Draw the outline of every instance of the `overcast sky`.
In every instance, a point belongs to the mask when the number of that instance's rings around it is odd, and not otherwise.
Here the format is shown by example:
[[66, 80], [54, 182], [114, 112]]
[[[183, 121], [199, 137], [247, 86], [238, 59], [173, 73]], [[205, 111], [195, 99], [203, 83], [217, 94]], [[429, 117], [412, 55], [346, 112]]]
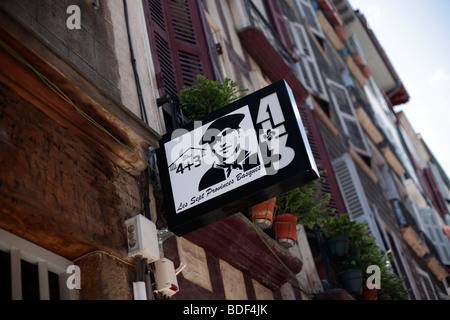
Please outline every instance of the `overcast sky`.
[[349, 0], [354, 10], [359, 9], [365, 16], [405, 86], [410, 96], [410, 102], [395, 108], [396, 111], [403, 111], [416, 132], [420, 134], [439, 162], [448, 175], [450, 174], [450, 59], [450, 0]]

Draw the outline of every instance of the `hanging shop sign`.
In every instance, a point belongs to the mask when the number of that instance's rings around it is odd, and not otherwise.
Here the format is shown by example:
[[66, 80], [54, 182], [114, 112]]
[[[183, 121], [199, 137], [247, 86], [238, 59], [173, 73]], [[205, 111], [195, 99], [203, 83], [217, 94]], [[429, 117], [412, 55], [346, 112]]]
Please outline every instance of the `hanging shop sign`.
[[239, 100], [163, 137], [159, 142], [161, 147], [157, 150], [158, 165], [163, 191], [166, 216], [169, 229], [179, 236], [188, 233], [259, 203], [318, 178], [318, 172], [292, 92], [285, 81], [281, 80]]

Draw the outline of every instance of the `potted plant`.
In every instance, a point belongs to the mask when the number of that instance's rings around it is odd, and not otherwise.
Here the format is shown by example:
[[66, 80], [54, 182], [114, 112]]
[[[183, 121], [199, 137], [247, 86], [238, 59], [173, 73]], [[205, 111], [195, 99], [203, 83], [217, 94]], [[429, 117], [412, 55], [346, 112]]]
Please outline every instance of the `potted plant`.
[[359, 295], [362, 293], [363, 273], [361, 269], [357, 268], [349, 268], [338, 273], [338, 278], [341, 283], [346, 291], [351, 294]]
[[[335, 261], [335, 266], [339, 279], [346, 290], [351, 293], [358, 295], [360, 299], [369, 300], [377, 300], [379, 293], [385, 299], [407, 299], [409, 295], [408, 291], [403, 288], [403, 280], [396, 275], [391, 269], [389, 259], [389, 253], [382, 251], [376, 243], [375, 238], [369, 234], [367, 228], [364, 223], [355, 221], [349, 222], [345, 223], [351, 227], [348, 233], [350, 246], [358, 246], [358, 252], [353, 255], [347, 254], [346, 259]], [[369, 266], [378, 266], [380, 269], [380, 287], [369, 289], [367, 285], [369, 274], [365, 272]], [[347, 220], [349, 215], [343, 215], [341, 219]]]
[[361, 239], [367, 231], [365, 225], [350, 219], [348, 213], [336, 215], [329, 219], [326, 227], [321, 230], [326, 240], [331, 256], [338, 257], [344, 257], [348, 254], [352, 255], [351, 259], [355, 257], [359, 252], [359, 244]]
[[249, 90], [240, 88], [238, 83], [228, 78], [225, 78], [224, 82], [210, 80], [203, 75], [199, 74], [197, 77], [198, 84], [190, 87], [184, 87], [180, 92], [181, 106], [191, 121], [198, 119], [212, 112], [221, 108], [242, 97], [244, 92]]
[[[351, 294], [360, 295], [362, 291], [363, 275], [363, 268], [357, 263], [361, 261], [358, 260], [360, 254], [358, 249], [362, 238], [367, 230], [364, 224], [354, 221], [350, 219], [348, 213], [336, 215], [328, 219], [327, 225], [322, 230], [322, 234], [324, 235], [330, 254], [334, 259], [334, 264], [337, 276], [344, 289]], [[353, 248], [353, 252], [349, 251], [349, 248]]]
[[276, 202], [277, 198], [275, 197], [256, 205], [248, 209], [248, 213], [254, 224], [259, 226], [263, 230], [271, 227], [274, 219], [276, 208]]
[[[302, 224], [311, 229], [316, 225], [323, 226], [329, 217], [329, 213], [333, 211], [325, 205], [329, 203], [330, 194], [323, 194], [321, 191], [321, 186], [324, 179], [319, 179], [289, 191], [277, 197], [277, 201], [276, 204], [278, 213], [284, 213], [275, 217], [274, 224], [274, 234], [276, 238], [279, 238], [281, 232], [276, 228], [282, 228], [287, 230], [287, 219], [291, 224]], [[290, 227], [291, 232], [293, 233], [295, 228], [295, 234], [290, 235], [291, 241], [287, 241], [292, 246], [296, 240], [296, 227], [294, 228]], [[281, 241], [286, 244], [286, 240], [276, 240]]]
[[292, 247], [295, 243], [297, 238], [297, 217], [290, 213], [283, 213], [276, 216], [272, 227], [272, 231], [277, 242], [286, 248]]

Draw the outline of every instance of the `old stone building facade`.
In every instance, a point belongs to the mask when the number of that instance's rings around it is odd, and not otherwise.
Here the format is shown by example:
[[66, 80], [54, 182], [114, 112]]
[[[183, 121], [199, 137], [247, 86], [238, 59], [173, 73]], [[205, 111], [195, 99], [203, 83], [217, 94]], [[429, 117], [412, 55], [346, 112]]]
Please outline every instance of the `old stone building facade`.
[[[361, 20], [345, 1], [287, 0], [273, 1], [215, 0], [117, 0], [99, 1], [8, 0], [0, 2], [0, 259], [1, 299], [8, 299], [134, 299], [133, 283], [145, 277], [149, 298], [164, 299], [152, 289], [152, 267], [128, 256], [125, 220], [140, 214], [154, 222], [160, 233], [160, 254], [182, 268], [177, 276], [179, 291], [171, 299], [296, 300], [319, 298], [353, 299], [330, 276], [317, 233], [299, 224], [296, 244], [288, 249], [282, 247], [267, 233], [256, 231], [245, 210], [181, 237], [171, 235], [164, 220], [164, 208], [153, 150], [158, 148], [161, 136], [184, 124], [184, 116], [176, 106], [177, 95], [184, 86], [194, 86], [198, 73], [221, 82], [227, 77], [237, 81], [251, 93], [284, 78], [292, 90], [316, 161], [325, 172], [325, 191], [331, 194], [330, 204], [339, 213], [349, 212], [351, 217], [366, 224], [382, 250], [392, 250], [394, 271], [405, 280], [405, 287], [411, 290], [410, 299], [440, 299], [448, 294], [445, 269], [436, 257], [416, 227], [415, 208], [409, 201], [412, 188], [405, 187], [405, 172], [414, 184], [413, 165], [396, 128], [394, 140], [385, 133], [397, 124], [376, 116], [377, 108], [384, 108], [395, 117], [392, 105], [406, 102], [406, 89], [393, 91], [368, 73], [368, 65], [355, 60], [351, 53], [382, 55], [372, 49], [378, 45], [372, 34], [362, 34]], [[67, 267], [77, 265], [81, 273], [81, 289], [67, 288]], [[388, 60], [381, 59], [382, 71], [399, 80]], [[447, 251], [444, 240], [440, 238], [439, 253]], [[449, 185], [446, 177], [439, 185]], [[426, 251], [420, 254], [415, 251], [418, 247]], [[448, 215], [448, 206], [440, 209]]]

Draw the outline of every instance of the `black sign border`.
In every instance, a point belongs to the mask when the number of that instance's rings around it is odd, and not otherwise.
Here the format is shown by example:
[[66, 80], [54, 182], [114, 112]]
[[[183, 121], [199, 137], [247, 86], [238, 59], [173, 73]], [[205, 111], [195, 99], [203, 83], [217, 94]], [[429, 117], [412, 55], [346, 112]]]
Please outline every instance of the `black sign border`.
[[[157, 160], [162, 188], [168, 229], [178, 236], [183, 235], [238, 212], [243, 212], [250, 207], [301, 185], [317, 179], [319, 175], [308, 141], [303, 141], [307, 137], [300, 130], [303, 126], [292, 92], [285, 80], [280, 80], [207, 115], [199, 120], [206, 124], [222, 116], [248, 105], [253, 119], [256, 119], [261, 99], [275, 92], [277, 93], [281, 105], [294, 105], [291, 109], [283, 109], [285, 120], [284, 124], [289, 134], [287, 146], [293, 148], [296, 154], [294, 159], [289, 165], [282, 169], [275, 175], [267, 175], [193, 207], [177, 214], [174, 202], [164, 144], [171, 141], [171, 133], [164, 135], [159, 142], [160, 148], [156, 150], [157, 154]], [[191, 122], [181, 128], [189, 131], [194, 130], [194, 122]], [[300, 140], [292, 142], [296, 138]]]

